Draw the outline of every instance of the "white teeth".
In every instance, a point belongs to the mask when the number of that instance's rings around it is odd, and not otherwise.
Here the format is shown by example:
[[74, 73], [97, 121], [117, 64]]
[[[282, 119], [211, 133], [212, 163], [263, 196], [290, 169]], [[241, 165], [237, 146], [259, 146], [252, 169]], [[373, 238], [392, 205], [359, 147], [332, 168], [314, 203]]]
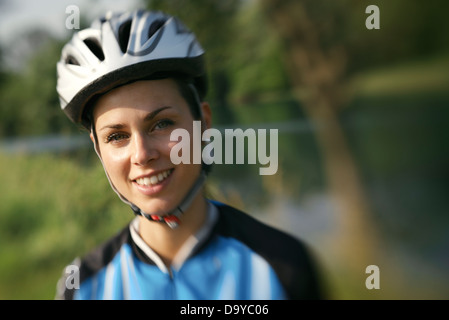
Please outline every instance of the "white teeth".
[[159, 175], [154, 175], [150, 177], [148, 177], [136, 179], [137, 184], [146, 186], [153, 185], [157, 184], [161, 182], [165, 179], [170, 175], [172, 171], [170, 170], [168, 170], [163, 172], [158, 174]]
[[151, 178], [150, 176], [150, 184], [154, 185], [155, 184], [158, 182], [158, 178], [156, 176], [152, 176]]

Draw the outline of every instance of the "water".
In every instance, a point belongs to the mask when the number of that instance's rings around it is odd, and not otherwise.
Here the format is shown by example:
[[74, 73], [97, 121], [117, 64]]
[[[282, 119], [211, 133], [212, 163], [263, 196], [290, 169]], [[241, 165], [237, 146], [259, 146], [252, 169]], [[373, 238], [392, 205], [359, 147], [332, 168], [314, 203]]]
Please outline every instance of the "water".
[[56, 153], [74, 151], [78, 150], [81, 148], [86, 148], [92, 143], [87, 135], [74, 136], [52, 135], [48, 135], [46, 136], [27, 137], [19, 138], [11, 138], [6, 140], [0, 141], [0, 152], [7, 154], [34, 154], [48, 152]]

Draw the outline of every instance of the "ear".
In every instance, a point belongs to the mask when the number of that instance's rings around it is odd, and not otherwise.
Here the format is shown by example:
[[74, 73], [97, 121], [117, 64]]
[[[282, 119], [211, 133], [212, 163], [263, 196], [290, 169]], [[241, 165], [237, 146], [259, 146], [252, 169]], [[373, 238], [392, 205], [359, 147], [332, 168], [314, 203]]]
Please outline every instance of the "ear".
[[100, 151], [100, 145], [99, 147], [98, 142], [92, 131], [91, 131], [90, 135], [89, 135], [94, 147], [95, 152], [97, 153], [100, 158], [101, 158]]
[[208, 102], [203, 102], [201, 103], [201, 107], [203, 118], [203, 120], [205, 125], [205, 129], [211, 128], [212, 124], [212, 114], [210, 106]]
[[90, 134], [90, 138], [93, 143], [95, 144], [95, 140], [93, 139], [95, 139], [92, 132]]

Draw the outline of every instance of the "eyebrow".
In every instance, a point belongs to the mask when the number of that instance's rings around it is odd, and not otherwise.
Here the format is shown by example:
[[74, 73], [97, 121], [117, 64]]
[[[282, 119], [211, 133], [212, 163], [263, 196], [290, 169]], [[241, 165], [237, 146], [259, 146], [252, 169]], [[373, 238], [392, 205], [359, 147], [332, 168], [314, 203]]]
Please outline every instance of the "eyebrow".
[[[164, 106], [149, 113], [144, 117], [143, 121], [146, 122], [150, 121], [155, 118], [157, 114], [158, 114], [164, 110], [171, 108], [170, 106]], [[100, 129], [98, 130], [101, 131], [107, 129], [121, 129], [126, 126], [125, 125], [120, 123], [116, 123], [118, 124], [113, 124], [104, 126]]]

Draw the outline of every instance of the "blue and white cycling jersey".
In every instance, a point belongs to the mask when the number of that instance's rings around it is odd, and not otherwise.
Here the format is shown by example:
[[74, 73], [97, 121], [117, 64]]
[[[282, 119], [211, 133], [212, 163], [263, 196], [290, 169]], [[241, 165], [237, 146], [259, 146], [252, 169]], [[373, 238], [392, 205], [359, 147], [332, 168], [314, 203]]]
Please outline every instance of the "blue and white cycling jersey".
[[79, 261], [80, 279], [79, 289], [68, 289], [65, 285], [65, 277], [61, 279], [57, 297], [63, 299], [152, 299], [210, 300], [221, 299], [229, 300], [314, 299], [321, 298], [315, 267], [311, 258], [303, 243], [286, 234], [261, 223], [243, 212], [221, 203], [209, 201], [208, 220], [204, 226], [194, 235], [189, 238], [174, 258], [171, 267], [167, 268], [160, 257], [140, 238], [138, 231], [139, 218], [134, 219], [127, 227], [105, 244], [92, 252]]

